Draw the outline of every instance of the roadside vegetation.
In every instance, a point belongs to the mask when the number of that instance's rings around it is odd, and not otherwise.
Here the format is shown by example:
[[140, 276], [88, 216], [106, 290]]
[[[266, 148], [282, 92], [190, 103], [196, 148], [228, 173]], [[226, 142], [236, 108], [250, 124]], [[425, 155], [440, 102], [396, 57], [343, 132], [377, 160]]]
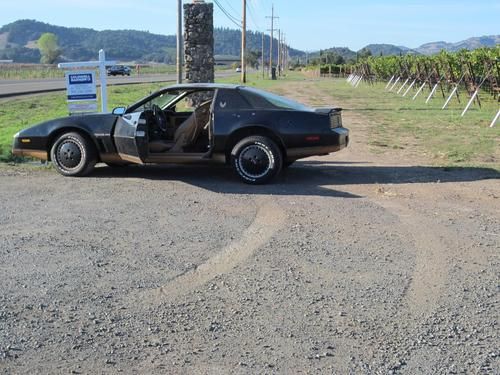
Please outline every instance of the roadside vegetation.
[[[64, 78], [64, 72], [62, 69], [58, 69], [56, 65], [42, 64], [0, 64], [0, 80], [14, 80], [35, 79], [58, 78]], [[160, 64], [139, 65], [139, 74], [171, 74], [176, 72], [176, 65]], [[132, 75], [137, 75], [137, 65], [124, 63], [124, 64], [132, 68]], [[220, 67], [216, 67], [216, 70], [232, 69], [230, 68], [232, 67], [222, 66]]]
[[[346, 114], [350, 112], [366, 124], [365, 130], [372, 153], [383, 153], [389, 150], [399, 150], [421, 155], [435, 165], [448, 166], [484, 166], [500, 170], [500, 126], [489, 128], [490, 123], [498, 108], [498, 104], [487, 96], [483, 96], [482, 108], [474, 107], [463, 118], [459, 116], [464, 106], [454, 100], [446, 110], [440, 110], [443, 103], [442, 97], [436, 96], [429, 104], [425, 104], [425, 94], [413, 101], [384, 91], [385, 84], [381, 83], [370, 85], [364, 83], [354, 88], [343, 79], [307, 79], [299, 72], [290, 72], [286, 78], [277, 81], [263, 80], [260, 74], [249, 74], [247, 84], [306, 101], [313, 105], [338, 104], [344, 107]], [[0, 160], [5, 161], [12, 160], [11, 150], [12, 136], [21, 129], [43, 121], [67, 115], [67, 106], [64, 93], [59, 93], [4, 100], [0, 108]], [[109, 107], [123, 106], [131, 103], [160, 88], [164, 84], [143, 84], [137, 85], [109, 87]], [[238, 83], [238, 76], [218, 80], [227, 83]], [[346, 122], [347, 127], [353, 126]]]

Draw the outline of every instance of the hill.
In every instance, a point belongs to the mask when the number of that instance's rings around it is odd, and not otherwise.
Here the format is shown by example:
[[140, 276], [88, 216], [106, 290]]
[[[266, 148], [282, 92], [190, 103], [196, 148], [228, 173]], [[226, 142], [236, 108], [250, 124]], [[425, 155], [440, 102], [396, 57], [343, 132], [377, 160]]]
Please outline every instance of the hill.
[[397, 46], [390, 44], [369, 44], [362, 49], [370, 50], [373, 56], [377, 56], [382, 55], [386, 56], [389, 55], [401, 55], [415, 53], [415, 51], [406, 47], [402, 46]]
[[493, 47], [500, 43], [500, 35], [492, 35], [490, 36], [474, 37], [455, 43], [450, 43], [442, 41], [428, 43], [424, 44], [414, 50], [422, 54], [430, 55], [438, 53], [443, 49], [450, 52], [455, 52], [464, 49], [472, 50], [483, 47]]
[[[35, 43], [42, 34], [46, 32], [54, 33], [58, 38], [60, 47], [63, 51], [63, 60], [78, 61], [95, 59], [99, 49], [105, 49], [108, 59], [131, 61], [149, 61], [171, 63], [175, 62], [176, 38], [173, 34], [169, 36], [154, 34], [145, 31], [125, 30], [110, 30], [98, 31], [87, 28], [70, 28], [52, 25], [32, 20], [19, 20], [0, 28], [0, 59], [12, 59], [17, 62], [39, 62], [40, 55]], [[241, 45], [241, 31], [222, 28], [215, 28], [214, 33], [216, 55], [226, 55], [239, 56]], [[247, 36], [248, 51], [261, 51], [262, 39], [262, 33], [248, 31]], [[269, 37], [266, 37], [265, 54], [269, 55]], [[292, 57], [303, 53], [297, 50], [291, 49], [290, 53]], [[277, 38], [273, 41], [277, 45]]]
[[484, 47], [493, 47], [500, 43], [500, 35], [493, 35], [491, 36], [474, 37], [455, 43], [451, 43], [443, 41], [432, 42], [424, 44], [417, 48], [411, 49], [404, 46], [397, 46], [390, 44], [370, 44], [363, 48], [371, 51], [373, 56], [384, 55], [392, 55], [409, 54], [414, 53], [428, 55], [436, 54], [443, 50], [451, 52], [456, 52], [462, 49], [472, 50]]
[[[72, 28], [57, 26], [33, 20], [19, 20], [0, 28], [0, 59], [13, 60], [17, 62], [40, 62], [40, 54], [35, 42], [45, 32], [54, 33], [58, 38], [60, 47], [63, 51], [63, 60], [76, 61], [95, 59], [100, 48], [106, 49], [107, 58], [122, 61], [154, 62], [175, 63], [176, 37], [173, 35], [164, 35], [154, 34], [146, 31], [126, 30], [110, 30], [98, 31], [88, 28]], [[368, 49], [375, 56], [382, 55], [395, 55], [411, 53], [432, 54], [437, 53], [442, 49], [450, 51], [457, 51], [463, 48], [468, 49], [474, 49], [486, 46], [491, 47], [500, 43], [500, 35], [471, 38], [457, 43], [439, 42], [428, 43], [414, 49], [388, 44], [371, 44], [356, 52], [346, 47], [334, 47], [309, 53], [309, 59], [318, 59], [324, 52], [335, 61], [352, 61], [356, 59], [357, 54]], [[214, 32], [215, 46], [215, 55], [239, 56], [241, 45], [241, 31], [225, 28], [216, 28]], [[262, 46], [262, 33], [247, 31], [247, 47], [249, 51], [255, 51], [260, 54]], [[305, 57], [305, 52], [291, 48], [290, 52], [291, 58]], [[265, 34], [265, 56], [269, 56], [269, 36]], [[277, 61], [277, 48], [275, 48], [273, 60]], [[275, 47], [278, 42], [275, 37], [274, 43]]]

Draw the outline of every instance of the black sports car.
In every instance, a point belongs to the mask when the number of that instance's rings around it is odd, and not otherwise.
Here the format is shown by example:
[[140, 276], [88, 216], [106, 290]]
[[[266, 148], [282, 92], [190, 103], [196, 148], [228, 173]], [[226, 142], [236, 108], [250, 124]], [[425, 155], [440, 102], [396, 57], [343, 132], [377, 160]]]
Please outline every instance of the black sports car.
[[313, 109], [283, 97], [245, 86], [214, 84], [183, 84], [164, 88], [127, 108], [119, 107], [109, 114], [97, 114], [73, 116], [48, 121], [21, 131], [14, 136], [13, 154], [51, 160], [58, 171], [65, 176], [82, 176], [90, 173], [97, 162], [102, 162], [111, 166], [152, 163], [185, 163], [201, 161], [218, 161], [230, 164], [245, 183], [260, 184], [268, 181], [296, 160], [315, 155], [325, 155], [346, 147], [349, 141], [349, 130], [342, 127], [341, 108], [323, 108]]

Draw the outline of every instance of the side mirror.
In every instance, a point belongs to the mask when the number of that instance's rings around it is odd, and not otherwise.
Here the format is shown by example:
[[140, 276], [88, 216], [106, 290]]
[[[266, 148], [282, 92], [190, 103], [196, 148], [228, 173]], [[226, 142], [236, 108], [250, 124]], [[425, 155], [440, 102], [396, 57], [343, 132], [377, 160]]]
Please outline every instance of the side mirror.
[[117, 115], [123, 115], [125, 113], [126, 109], [125, 107], [117, 107], [113, 109], [112, 114]]

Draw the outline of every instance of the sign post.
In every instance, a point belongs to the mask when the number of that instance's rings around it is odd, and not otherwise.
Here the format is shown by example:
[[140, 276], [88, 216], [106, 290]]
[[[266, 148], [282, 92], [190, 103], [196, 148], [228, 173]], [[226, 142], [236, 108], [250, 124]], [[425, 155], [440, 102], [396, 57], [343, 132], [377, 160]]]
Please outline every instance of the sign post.
[[[65, 63], [59, 63], [57, 68], [64, 69], [91, 68], [98, 68], [99, 70], [101, 89], [101, 113], [107, 113], [107, 79], [106, 66], [115, 65], [116, 61], [106, 61], [105, 56], [105, 52], [101, 49], [99, 52], [99, 60], [96, 61]], [[85, 83], [80, 83], [83, 97], [84, 95], [90, 96], [91, 92], [89, 79], [89, 75], [92, 75], [92, 79], [94, 87], [94, 96], [95, 94], [95, 71], [90, 72], [86, 71], [84, 72], [67, 72], [67, 76], [68, 77], [74, 76], [74, 81], [71, 85], [71, 79], [67, 78], [68, 100], [69, 101], [73, 100], [69, 97], [80, 89], [80, 85], [76, 82], [80, 80]], [[75, 100], [93, 100], [91, 99], [72, 99]], [[86, 85], [84, 89], [83, 85]]]

